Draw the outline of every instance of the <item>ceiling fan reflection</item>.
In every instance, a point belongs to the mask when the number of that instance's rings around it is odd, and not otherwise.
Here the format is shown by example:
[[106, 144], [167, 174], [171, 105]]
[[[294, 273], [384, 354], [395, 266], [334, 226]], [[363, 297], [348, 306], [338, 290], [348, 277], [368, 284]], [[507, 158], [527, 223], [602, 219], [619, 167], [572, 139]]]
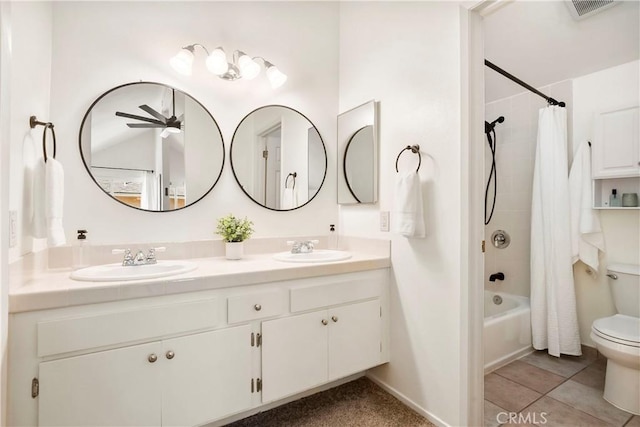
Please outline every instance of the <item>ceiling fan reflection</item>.
[[184, 116], [183, 114], [176, 118], [175, 111], [175, 90], [172, 88], [172, 115], [167, 117], [145, 104], [138, 107], [154, 118], [116, 111], [115, 115], [119, 117], [129, 118], [143, 122], [144, 123], [127, 123], [127, 126], [131, 128], [164, 128], [160, 135], [163, 139], [172, 134], [176, 134], [181, 132]]

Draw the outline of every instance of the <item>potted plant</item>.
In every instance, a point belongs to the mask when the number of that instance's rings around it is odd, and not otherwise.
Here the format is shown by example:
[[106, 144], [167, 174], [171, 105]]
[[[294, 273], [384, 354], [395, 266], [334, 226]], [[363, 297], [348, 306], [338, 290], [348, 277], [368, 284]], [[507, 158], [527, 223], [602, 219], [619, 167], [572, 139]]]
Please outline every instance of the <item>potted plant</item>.
[[225, 243], [226, 254], [226, 258], [232, 260], [242, 259], [243, 254], [243, 242], [249, 238], [253, 232], [253, 222], [246, 218], [242, 219], [236, 217], [232, 214], [219, 218], [217, 224], [216, 233], [220, 235]]

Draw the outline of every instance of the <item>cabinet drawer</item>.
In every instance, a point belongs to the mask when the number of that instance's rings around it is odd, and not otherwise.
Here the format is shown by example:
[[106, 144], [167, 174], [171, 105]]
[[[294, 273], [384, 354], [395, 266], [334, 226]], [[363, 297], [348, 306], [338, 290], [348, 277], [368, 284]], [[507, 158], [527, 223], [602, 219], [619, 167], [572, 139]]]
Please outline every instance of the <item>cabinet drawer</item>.
[[56, 320], [37, 323], [37, 353], [40, 357], [148, 339], [158, 338], [162, 336], [205, 329], [212, 327], [219, 323], [219, 305], [217, 297], [205, 300], [185, 303], [171, 304], [143, 309]]
[[383, 287], [383, 280], [378, 277], [369, 277], [365, 278], [352, 279], [330, 284], [324, 284], [312, 285], [291, 289], [290, 293], [291, 301], [291, 312], [298, 312], [351, 302], [373, 298], [381, 296]]
[[228, 323], [230, 324], [249, 321], [283, 314], [286, 310], [286, 292], [277, 288], [276, 290], [264, 291], [228, 297]]

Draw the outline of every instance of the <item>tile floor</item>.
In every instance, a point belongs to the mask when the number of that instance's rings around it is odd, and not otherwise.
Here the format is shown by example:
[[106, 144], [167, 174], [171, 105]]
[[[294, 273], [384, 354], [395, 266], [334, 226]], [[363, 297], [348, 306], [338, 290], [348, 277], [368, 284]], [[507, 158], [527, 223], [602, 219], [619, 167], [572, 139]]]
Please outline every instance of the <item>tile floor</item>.
[[[490, 373], [485, 376], [485, 427], [518, 425], [538, 425], [547, 427], [592, 426], [640, 427], [640, 416], [634, 416], [611, 405], [602, 398], [606, 367], [606, 358], [598, 354], [594, 348], [583, 347], [583, 355], [579, 357], [565, 356], [558, 358], [550, 356], [544, 351], [536, 351]], [[508, 414], [514, 414], [510, 422]]]

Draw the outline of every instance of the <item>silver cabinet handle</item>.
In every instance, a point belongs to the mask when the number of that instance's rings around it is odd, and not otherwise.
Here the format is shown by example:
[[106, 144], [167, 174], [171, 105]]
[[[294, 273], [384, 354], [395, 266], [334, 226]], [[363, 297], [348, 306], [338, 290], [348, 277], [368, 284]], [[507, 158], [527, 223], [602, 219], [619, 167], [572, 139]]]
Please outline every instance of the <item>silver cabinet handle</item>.
[[606, 273], [606, 276], [614, 280], [617, 280], [618, 278], [618, 276], [617, 275], [612, 273], [608, 273], [607, 275]]
[[169, 350], [166, 354], [166, 358], [169, 359], [169, 360], [174, 358], [175, 357], [175, 353], [173, 351]]
[[261, 306], [260, 304], [256, 304], [255, 303], [254, 308], [256, 311], [260, 311], [262, 307]]
[[332, 316], [331, 318], [333, 322], [338, 322], [338, 317], [336, 316]]
[[155, 354], [150, 354], [148, 357], [148, 361], [151, 363], [153, 363], [157, 361], [157, 355]]
[[327, 325], [328, 323], [329, 322], [325, 319], [322, 319], [321, 323], [324, 325]]

